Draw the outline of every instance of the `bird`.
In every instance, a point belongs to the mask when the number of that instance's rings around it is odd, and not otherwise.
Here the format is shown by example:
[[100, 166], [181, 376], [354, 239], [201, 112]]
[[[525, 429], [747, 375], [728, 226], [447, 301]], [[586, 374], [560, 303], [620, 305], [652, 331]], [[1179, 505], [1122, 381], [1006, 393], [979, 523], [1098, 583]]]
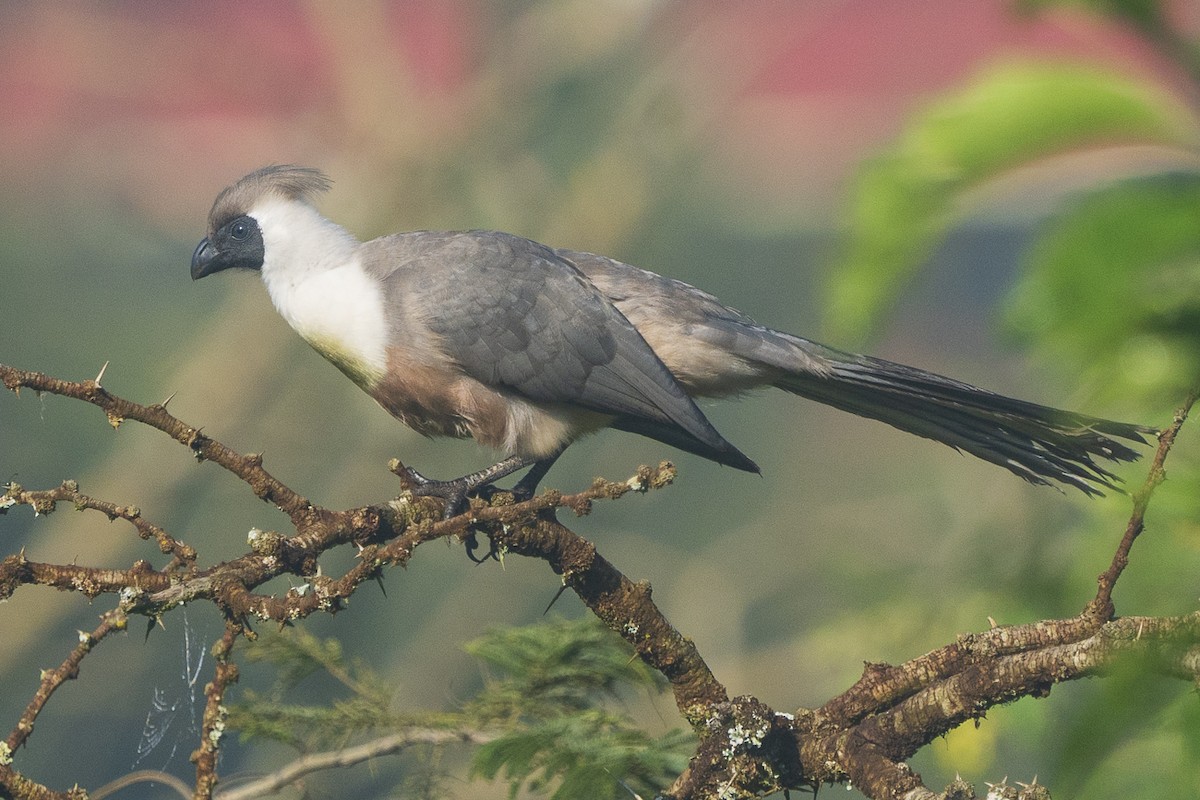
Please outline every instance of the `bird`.
[[363, 241], [319, 213], [315, 203], [333, 182], [316, 168], [273, 164], [249, 173], [217, 194], [208, 217], [206, 235], [194, 249], [189, 272], [194, 280], [230, 269], [258, 272], [277, 311], [300, 336], [396, 418], [423, 435], [474, 439], [504, 456], [491, 466], [452, 480], [433, 480], [408, 467], [404, 475], [414, 494], [442, 498], [446, 519], [466, 509], [469, 496], [491, 488], [494, 481], [529, 467], [512, 491], [527, 499], [568, 445], [586, 435], [609, 428], [642, 435], [737, 470], [760, 473], [758, 465], [720, 434], [696, 404], [695, 397], [737, 397], [760, 387], [774, 387], [947, 445], [1004, 468], [1033, 484], [1072, 487], [1092, 496], [1119, 489], [1119, 479], [1103, 462], [1132, 462], [1155, 429], [1071, 412], [1008, 397], [915, 367], [837, 349], [760, 324], [696, 287], [601, 255], [548, 246], [514, 234], [484, 230], [403, 232]]

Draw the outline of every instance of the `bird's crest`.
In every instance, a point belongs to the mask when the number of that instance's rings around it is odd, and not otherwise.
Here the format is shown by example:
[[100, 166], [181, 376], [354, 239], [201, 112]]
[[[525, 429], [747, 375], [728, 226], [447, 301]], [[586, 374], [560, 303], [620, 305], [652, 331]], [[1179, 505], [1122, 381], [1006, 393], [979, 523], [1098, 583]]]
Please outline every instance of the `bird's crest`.
[[291, 165], [271, 165], [254, 171], [220, 192], [215, 201], [209, 216], [209, 231], [210, 235], [231, 219], [246, 213], [265, 195], [274, 194], [285, 199], [311, 203], [315, 196], [328, 190], [333, 185], [329, 178], [316, 169]]

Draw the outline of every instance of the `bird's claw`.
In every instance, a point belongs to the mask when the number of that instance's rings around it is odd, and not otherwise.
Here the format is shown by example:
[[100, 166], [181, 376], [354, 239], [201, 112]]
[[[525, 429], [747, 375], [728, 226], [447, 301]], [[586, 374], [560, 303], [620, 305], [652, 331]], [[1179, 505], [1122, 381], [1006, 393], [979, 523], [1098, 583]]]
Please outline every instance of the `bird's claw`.
[[[448, 481], [429, 479], [410, 467], [404, 466], [402, 477], [409, 492], [418, 497], [436, 497], [444, 502], [442, 521], [453, 518], [467, 510], [472, 492], [467, 481], [461, 479]], [[474, 563], [481, 564], [489, 560], [499, 560], [497, 549], [489, 537], [488, 550], [480, 557], [475, 554], [479, 549], [477, 530], [469, 526], [463, 540], [467, 557]], [[484, 486], [475, 488], [476, 493], [484, 492], [493, 487]]]
[[468, 484], [462, 480], [441, 481], [427, 478], [411, 467], [404, 466], [403, 477], [409, 491], [416, 497], [432, 497], [441, 499], [444, 504], [442, 520], [447, 520], [464, 512], [468, 506]]
[[[479, 473], [452, 480], [434, 480], [426, 477], [413, 468], [397, 463], [391, 468], [401, 479], [405, 489], [416, 497], [434, 497], [443, 500], [443, 522], [468, 511], [470, 497], [476, 496], [490, 503], [496, 494], [502, 492], [511, 494], [514, 502], [523, 502], [532, 498], [536, 490], [536, 484], [541, 473], [527, 475], [510, 489], [502, 489], [487, 482], [473, 480]], [[469, 558], [477, 564], [490, 560], [499, 560], [497, 548], [489, 536], [489, 548], [481, 558], [475, 554], [479, 549], [476, 526], [468, 525], [463, 541]]]
[[500, 561], [499, 552], [494, 542], [489, 535], [488, 539], [489, 547], [482, 557], [477, 557], [476, 553], [479, 548], [477, 533], [479, 532], [473, 529], [469, 529], [467, 534], [463, 539], [466, 554], [470, 560], [476, 564], [482, 564], [489, 560]]

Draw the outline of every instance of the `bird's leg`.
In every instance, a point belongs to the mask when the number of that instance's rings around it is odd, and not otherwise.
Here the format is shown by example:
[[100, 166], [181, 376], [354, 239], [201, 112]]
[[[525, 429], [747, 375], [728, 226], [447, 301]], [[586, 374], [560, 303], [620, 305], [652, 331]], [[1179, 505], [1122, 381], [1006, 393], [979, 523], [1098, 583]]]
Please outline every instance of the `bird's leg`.
[[520, 502], [530, 499], [536, 491], [538, 486], [549, 470], [561, 455], [563, 450], [559, 451], [544, 459], [535, 462], [530, 469], [513, 487], [511, 491], [516, 501]]
[[[445, 481], [429, 479], [410, 467], [405, 466], [404, 471], [411, 492], [416, 496], [431, 496], [441, 498], [444, 503], [443, 519], [449, 519], [465, 510], [470, 493], [477, 490], [494, 488], [492, 482], [532, 464], [528, 473], [510, 490], [517, 502], [530, 499], [541, 481], [563, 451], [559, 450], [548, 458], [536, 461], [518, 456], [511, 456], [489, 467], [456, 479]], [[465, 542], [468, 557], [477, 564], [497, 557], [493, 546], [481, 559], [475, 555], [478, 545], [474, 530], [469, 530]]]
[[[535, 471], [541, 463], [529, 458], [517, 455], [513, 455], [489, 467], [456, 479], [443, 481], [426, 478], [415, 470], [406, 466], [404, 471], [412, 492], [416, 496], [429, 496], [441, 498], [444, 502], [443, 519], [449, 519], [465, 510], [468, 496], [472, 491], [532, 464]], [[546, 473], [543, 469], [537, 479]]]

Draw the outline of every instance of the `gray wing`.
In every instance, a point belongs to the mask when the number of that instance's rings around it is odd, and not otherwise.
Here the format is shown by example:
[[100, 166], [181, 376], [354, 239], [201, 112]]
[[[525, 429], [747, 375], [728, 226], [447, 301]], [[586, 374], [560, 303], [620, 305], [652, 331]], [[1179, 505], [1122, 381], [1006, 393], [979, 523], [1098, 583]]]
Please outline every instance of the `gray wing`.
[[474, 231], [465, 233], [420, 232], [387, 237], [388, 246], [401, 253], [404, 266], [386, 279], [403, 283], [407, 292], [417, 291], [428, 314], [426, 322], [441, 339], [444, 350], [474, 379], [538, 402], [574, 404], [615, 417], [614, 427], [641, 433], [730, 466], [757, 472], [755, 464], [720, 436], [631, 323], [575, 267], [552, 250], [530, 240], [503, 233]]

